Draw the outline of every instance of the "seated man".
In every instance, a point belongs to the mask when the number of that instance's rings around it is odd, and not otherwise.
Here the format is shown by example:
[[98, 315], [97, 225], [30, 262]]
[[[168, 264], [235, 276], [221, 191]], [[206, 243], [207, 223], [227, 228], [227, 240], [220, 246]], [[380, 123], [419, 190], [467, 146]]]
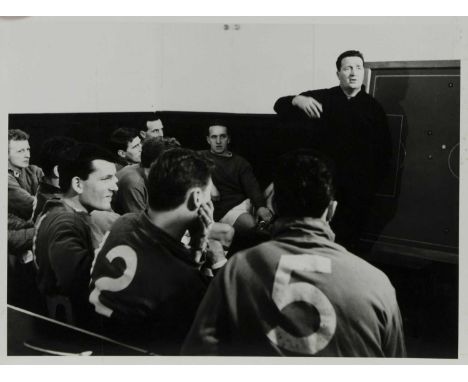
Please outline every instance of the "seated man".
[[8, 204], [9, 212], [24, 220], [28, 220], [31, 218], [35, 201], [34, 195], [43, 176], [43, 171], [39, 167], [29, 164], [30, 156], [29, 135], [21, 130], [9, 130], [8, 135]]
[[31, 217], [36, 200], [34, 196], [44, 173], [39, 167], [29, 164], [30, 156], [29, 135], [21, 130], [8, 130], [8, 239], [7, 243], [8, 259], [8, 302], [28, 309], [37, 311], [36, 306], [37, 299], [34, 292], [36, 288], [34, 280], [35, 276], [35, 270], [32, 260], [32, 242], [34, 230]]
[[160, 113], [156, 112], [152, 118], [147, 121], [146, 122], [146, 129], [144, 130], [140, 130], [139, 134], [142, 140], [143, 141], [149, 138], [163, 137], [164, 133], [163, 129], [164, 129], [162, 122], [160, 118]]
[[111, 135], [110, 140], [110, 144], [112, 148], [113, 153], [117, 155], [117, 159], [116, 166], [117, 171], [121, 170], [124, 167], [131, 164], [136, 164], [140, 163], [141, 159], [141, 141], [139, 137], [137, 132], [131, 129], [123, 128], [117, 128]]
[[274, 206], [279, 217], [273, 226], [273, 239], [250, 249], [235, 254], [210, 285], [183, 348], [182, 354], [193, 355], [320, 356], [371, 357], [405, 357], [402, 321], [394, 289], [387, 277], [379, 270], [334, 242], [334, 235], [329, 225], [336, 207], [330, 173], [324, 163], [309, 151], [301, 150], [283, 156], [278, 163], [274, 180]]
[[67, 137], [59, 136], [48, 138], [42, 145], [39, 159], [39, 163], [44, 173], [44, 176], [39, 184], [36, 194], [36, 199], [37, 201], [34, 208], [32, 220], [35, 222], [42, 211], [45, 204], [49, 199], [54, 198], [61, 197], [62, 193], [59, 184], [58, 164], [66, 151], [77, 143], [75, 140]]
[[38, 267], [38, 285], [41, 292], [46, 298], [50, 302], [63, 297], [71, 302], [77, 323], [87, 324], [89, 316], [88, 290], [90, 279], [90, 271], [94, 256], [94, 248], [98, 247], [94, 241], [91, 229], [90, 213], [94, 210], [109, 210], [113, 193], [117, 190], [117, 182], [115, 166], [112, 155], [108, 152], [95, 145], [80, 143], [70, 149], [59, 165], [58, 171], [60, 175], [59, 182], [60, 188], [64, 193], [62, 199], [52, 199], [46, 202], [41, 216], [37, 223], [34, 244], [34, 254], [36, 263]]
[[[144, 212], [126, 214], [118, 219], [98, 254], [91, 274], [92, 280], [89, 300], [95, 307], [96, 312], [103, 316], [103, 325], [107, 335], [158, 353], [167, 354], [177, 354], [194, 317], [197, 307], [206, 290], [209, 280], [201, 268], [206, 267], [215, 271], [226, 263], [223, 250], [219, 242], [211, 241], [205, 253], [206, 241], [212, 225], [213, 206], [210, 199], [211, 181], [211, 164], [202, 156], [191, 150], [176, 148], [163, 153], [151, 168], [148, 177], [149, 208]], [[190, 230], [191, 244], [190, 250], [180, 242], [186, 230]]]
[[179, 142], [174, 138], [157, 137], [159, 138], [149, 138], [144, 141], [141, 154], [141, 163], [133, 165], [127, 166], [117, 173], [118, 180], [118, 190], [114, 196], [112, 205], [114, 210], [121, 215], [130, 212], [137, 212], [145, 210], [148, 202], [147, 179], [151, 164], [159, 157], [161, 153], [171, 148], [180, 147]]
[[236, 231], [243, 232], [255, 227], [258, 220], [269, 223], [272, 217], [272, 213], [266, 206], [265, 198], [255, 177], [251, 166], [245, 159], [240, 156], [229, 151], [228, 146], [230, 139], [227, 127], [220, 125], [211, 125], [208, 130], [207, 141], [211, 149], [201, 152], [216, 164], [213, 174], [213, 183], [220, 195], [214, 201], [215, 209], [214, 216], [216, 221], [228, 224], [234, 227]]
[[[78, 143], [73, 139], [61, 136], [56, 136], [48, 139], [42, 144], [39, 162], [44, 172], [44, 176], [38, 188], [36, 195], [37, 202], [33, 214], [33, 221], [35, 222], [42, 212], [44, 206], [47, 201], [54, 198], [62, 198], [62, 191], [59, 186], [59, 178], [58, 167], [70, 148]], [[98, 246], [106, 232], [109, 231], [112, 223], [120, 216], [112, 211], [93, 210], [90, 214], [90, 227], [92, 232], [94, 247]]]

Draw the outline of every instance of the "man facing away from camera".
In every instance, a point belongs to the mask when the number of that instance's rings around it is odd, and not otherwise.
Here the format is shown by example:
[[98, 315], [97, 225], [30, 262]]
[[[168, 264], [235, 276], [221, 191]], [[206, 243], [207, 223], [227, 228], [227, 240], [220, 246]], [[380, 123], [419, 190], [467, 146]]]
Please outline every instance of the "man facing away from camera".
[[[226, 261], [221, 241], [211, 240], [207, 243], [213, 223], [213, 206], [211, 202], [211, 163], [201, 155], [189, 149], [175, 148], [164, 152], [151, 167], [148, 177], [148, 207], [146, 211], [125, 214], [116, 221], [98, 254], [91, 273], [92, 281], [89, 299], [98, 314], [102, 316], [102, 324], [106, 335], [160, 354], [178, 354], [180, 346], [193, 320], [197, 308], [211, 279], [205, 273], [208, 269], [215, 273]], [[190, 247], [185, 246], [181, 241], [187, 229], [190, 233]]]
[[273, 240], [235, 254], [212, 282], [201, 304], [193, 325], [184, 343], [182, 355], [219, 355], [365, 357], [403, 357], [405, 353], [401, 316], [393, 287], [387, 277], [379, 270], [334, 242], [334, 235], [329, 225], [337, 206], [334, 196], [330, 172], [322, 161], [311, 152], [302, 150], [287, 154], [280, 158], [273, 179], [274, 194], [273, 201], [278, 218], [272, 226]]

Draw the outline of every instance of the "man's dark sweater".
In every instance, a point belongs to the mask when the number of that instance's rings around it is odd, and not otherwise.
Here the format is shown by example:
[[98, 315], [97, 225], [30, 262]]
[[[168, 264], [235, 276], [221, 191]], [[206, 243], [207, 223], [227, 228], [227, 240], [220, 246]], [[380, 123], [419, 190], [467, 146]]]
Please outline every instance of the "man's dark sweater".
[[[335, 184], [337, 188], [337, 199], [339, 203], [336, 216], [333, 222], [337, 236], [337, 240], [343, 244], [356, 240], [360, 230], [365, 221], [372, 198], [389, 168], [391, 152], [391, 140], [385, 113], [379, 103], [362, 89], [357, 95], [349, 99], [339, 86], [331, 88], [304, 92], [300, 95], [312, 97], [322, 104], [323, 112], [320, 119], [309, 119], [301, 109], [292, 105], [293, 96], [280, 97], [274, 105], [274, 109], [282, 118], [309, 127], [312, 132], [312, 139], [308, 146], [325, 154], [333, 161]], [[341, 226], [345, 231], [349, 229], [354, 232], [344, 232], [337, 225]], [[344, 240], [340, 240], [344, 236], [350, 236]]]
[[43, 214], [37, 223], [33, 251], [38, 270], [37, 280], [40, 291], [44, 296], [63, 295], [69, 297], [78, 311], [89, 309], [88, 296], [88, 287], [90, 280], [90, 271], [94, 255], [94, 249], [91, 228], [90, 215], [86, 212], [76, 211], [60, 199], [51, 199], [44, 205]]
[[256, 179], [251, 166], [245, 159], [238, 155], [233, 153], [232, 156], [222, 156], [214, 154], [210, 150], [206, 150], [201, 153], [214, 162], [215, 166], [212, 176], [213, 182], [220, 194], [220, 200], [214, 202], [214, 217], [215, 221], [219, 221], [227, 212], [248, 198], [251, 200], [252, 205], [256, 208], [266, 206], [265, 198]]

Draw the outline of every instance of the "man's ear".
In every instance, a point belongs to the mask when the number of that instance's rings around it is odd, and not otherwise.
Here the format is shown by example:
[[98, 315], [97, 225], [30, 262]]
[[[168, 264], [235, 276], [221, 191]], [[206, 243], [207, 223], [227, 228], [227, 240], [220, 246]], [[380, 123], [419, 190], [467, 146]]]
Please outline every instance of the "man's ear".
[[190, 211], [197, 210], [201, 205], [202, 203], [201, 196], [202, 198], [202, 191], [200, 187], [195, 187], [190, 190], [188, 195], [187, 202], [187, 206]]
[[81, 179], [77, 176], [76, 176], [72, 178], [71, 182], [71, 186], [74, 191], [78, 194], [82, 194], [83, 190], [83, 183]]
[[126, 158], [126, 154], [125, 151], [120, 149], [121, 150], [117, 150], [119, 151], [117, 152], [120, 157], [125, 159]]
[[209, 146], [210, 145], [211, 147], [210, 137], [208, 136], [207, 135], [206, 140]]
[[55, 165], [53, 168], [53, 174], [55, 178], [59, 178], [58, 167], [58, 165]]
[[335, 213], [337, 205], [337, 201], [333, 200], [334, 201], [331, 201], [326, 211], [326, 216], [325, 218], [327, 222], [330, 222], [332, 219]]
[[146, 137], [146, 131], [140, 130], [139, 134], [140, 134], [141, 139], [144, 140]]

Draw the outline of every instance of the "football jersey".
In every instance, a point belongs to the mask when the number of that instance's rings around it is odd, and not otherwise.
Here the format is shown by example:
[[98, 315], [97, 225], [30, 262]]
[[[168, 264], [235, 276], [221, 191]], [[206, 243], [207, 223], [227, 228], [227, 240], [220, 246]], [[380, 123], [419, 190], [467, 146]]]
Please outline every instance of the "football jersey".
[[182, 350], [183, 354], [198, 355], [321, 356], [397, 357], [405, 354], [401, 317], [397, 303], [394, 289], [386, 276], [373, 266], [333, 242], [334, 235], [326, 223], [318, 219], [305, 219], [281, 223], [275, 229], [273, 240], [234, 255], [216, 277], [207, 292]]
[[207, 288], [208, 280], [200, 271], [190, 252], [182, 243], [154, 225], [146, 212], [126, 214], [117, 220], [100, 248], [91, 272], [91, 291], [89, 299], [94, 306], [96, 312], [105, 318], [103, 323], [108, 334], [116, 338], [140, 345], [144, 348], [158, 353], [169, 354], [176, 353], [193, 320], [198, 306]]

